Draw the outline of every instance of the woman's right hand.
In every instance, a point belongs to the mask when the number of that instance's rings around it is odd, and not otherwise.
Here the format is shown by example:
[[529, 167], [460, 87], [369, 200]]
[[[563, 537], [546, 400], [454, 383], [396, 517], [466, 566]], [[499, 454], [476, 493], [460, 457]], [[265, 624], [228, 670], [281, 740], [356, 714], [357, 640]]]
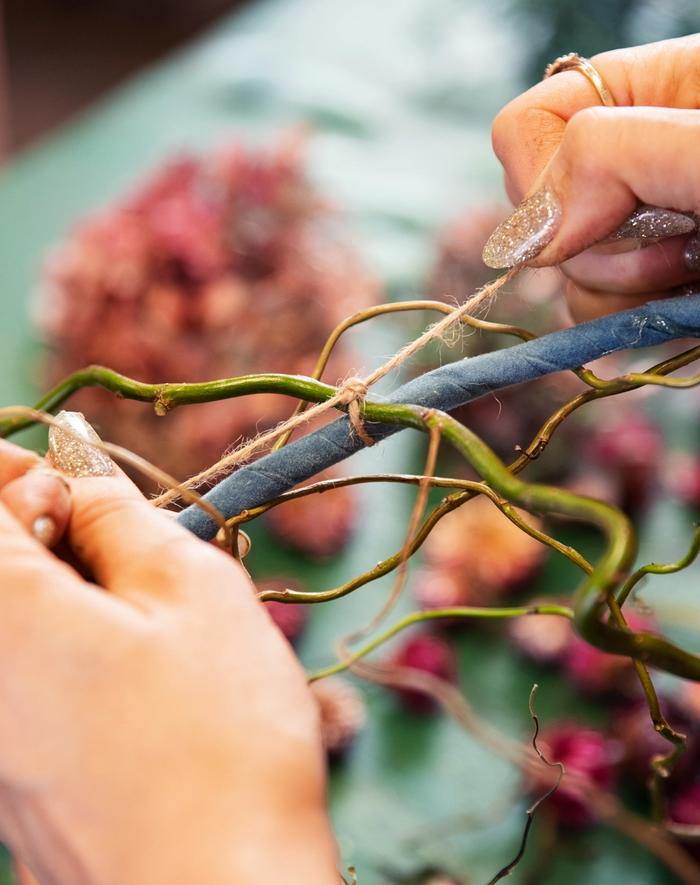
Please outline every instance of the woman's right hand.
[[[559, 265], [567, 278], [567, 299], [577, 321], [631, 307], [700, 282], [700, 237], [694, 213], [700, 209], [700, 34], [639, 47], [606, 52], [591, 59], [613, 95], [617, 107], [603, 107], [593, 85], [578, 71], [562, 72], [542, 81], [507, 105], [498, 115], [493, 126], [493, 146], [504, 168], [507, 192], [514, 202], [522, 201], [513, 216], [495, 231], [484, 251], [485, 263], [497, 268], [525, 262], [532, 266]], [[675, 211], [669, 215], [648, 215], [622, 239], [603, 244], [642, 203]]]

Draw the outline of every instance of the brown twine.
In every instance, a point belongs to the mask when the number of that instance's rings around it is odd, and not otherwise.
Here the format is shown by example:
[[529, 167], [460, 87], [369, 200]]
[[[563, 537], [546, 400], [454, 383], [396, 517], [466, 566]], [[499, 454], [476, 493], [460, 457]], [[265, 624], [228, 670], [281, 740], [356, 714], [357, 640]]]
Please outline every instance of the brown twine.
[[[346, 406], [353, 430], [365, 445], [374, 445], [373, 441], [365, 429], [363, 419], [363, 404], [370, 387], [402, 364], [431, 341], [442, 338], [447, 330], [461, 321], [464, 317], [493, 296], [523, 269], [519, 266], [509, 270], [474, 294], [461, 305], [402, 348], [387, 361], [364, 378], [353, 377], [344, 383], [334, 395], [327, 400], [297, 414], [268, 431], [250, 440], [223, 457], [215, 464], [180, 484], [180, 488], [189, 489], [195, 487], [233, 469], [248, 459], [255, 453], [285, 434], [338, 406]], [[164, 506], [180, 496], [177, 491], [168, 491], [153, 499], [154, 506]]]
[[365, 446], [370, 447], [375, 444], [375, 440], [370, 436], [365, 428], [363, 419], [364, 401], [368, 392], [368, 385], [360, 377], [351, 377], [344, 382], [341, 389], [341, 394], [345, 399], [345, 403], [348, 407], [348, 416], [356, 435], [361, 439]]

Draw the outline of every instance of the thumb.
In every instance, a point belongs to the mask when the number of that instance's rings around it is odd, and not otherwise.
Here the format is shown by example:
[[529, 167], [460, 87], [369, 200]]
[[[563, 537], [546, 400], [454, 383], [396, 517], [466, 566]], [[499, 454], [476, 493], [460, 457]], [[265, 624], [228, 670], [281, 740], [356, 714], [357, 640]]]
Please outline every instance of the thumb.
[[136, 599], [142, 604], [157, 599], [175, 599], [200, 594], [199, 588], [221, 583], [224, 564], [228, 566], [228, 560], [221, 551], [196, 539], [190, 532], [147, 502], [130, 480], [119, 471], [104, 451], [98, 448], [99, 438], [80, 412], [63, 412], [58, 415], [49, 435], [49, 456], [53, 466], [68, 477], [73, 505], [67, 538], [74, 553], [101, 586], [124, 598]]
[[[700, 179], [696, 171], [696, 154], [700, 128], [700, 111], [659, 108], [596, 108], [581, 110], [567, 124], [560, 146], [539, 177], [536, 185], [511, 216], [490, 237], [484, 249], [483, 259], [490, 267], [507, 267], [527, 263], [537, 266], [558, 264], [613, 234], [640, 202], [676, 210], [667, 214], [655, 234], [659, 237], [685, 233], [696, 228], [694, 219], [683, 220], [676, 213], [691, 213], [700, 207]], [[682, 240], [679, 248], [672, 252], [672, 267], [666, 252], [658, 256], [669, 278], [677, 277], [679, 283], [693, 278], [693, 246]]]

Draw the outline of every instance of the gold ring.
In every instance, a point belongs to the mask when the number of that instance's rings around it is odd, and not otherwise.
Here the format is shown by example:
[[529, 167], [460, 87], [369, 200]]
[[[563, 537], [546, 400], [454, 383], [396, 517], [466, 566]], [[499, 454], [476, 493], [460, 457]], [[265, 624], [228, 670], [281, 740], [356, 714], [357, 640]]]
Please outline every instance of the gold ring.
[[544, 73], [544, 80], [558, 73], [569, 70], [577, 71], [585, 76], [595, 89], [603, 105], [609, 107], [615, 107], [615, 102], [611, 93], [600, 74], [590, 61], [575, 52], [571, 52], [556, 59], [547, 66]]

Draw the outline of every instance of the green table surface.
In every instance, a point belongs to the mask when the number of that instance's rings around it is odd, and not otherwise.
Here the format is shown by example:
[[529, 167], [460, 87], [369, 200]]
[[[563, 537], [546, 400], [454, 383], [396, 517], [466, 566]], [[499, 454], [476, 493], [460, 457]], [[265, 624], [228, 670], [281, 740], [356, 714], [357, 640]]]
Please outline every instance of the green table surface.
[[[133, 80], [92, 110], [14, 161], [0, 176], [0, 403], [31, 402], [35, 395], [37, 344], [32, 334], [29, 308], [43, 257], [81, 215], [107, 203], [164, 158], [184, 148], [204, 148], [236, 137], [262, 145], [286, 127], [302, 123], [312, 126], [308, 157], [311, 176], [343, 211], [351, 237], [392, 294], [416, 295], [434, 257], [434, 234], [449, 217], [472, 203], [501, 196], [500, 169], [490, 150], [489, 122], [502, 104], [521, 89], [517, 74], [521, 58], [519, 35], [504, 25], [501, 3], [481, 4], [473, 0], [352, 0], [268, 0], [224, 21], [191, 46]], [[332, 810], [344, 861], [357, 865], [360, 885], [380, 885], [393, 881], [388, 870], [407, 875], [431, 864], [443, 865], [475, 883], [484, 882], [513, 855], [522, 830], [524, 803], [519, 798], [517, 773], [444, 719], [420, 721], [400, 713], [381, 689], [366, 687], [370, 720], [348, 761], [334, 773], [330, 789]], [[527, 695], [534, 680], [543, 681], [537, 703], [543, 719], [568, 715], [595, 722], [599, 713], [554, 678], [517, 663], [497, 631], [471, 632], [459, 643], [462, 685], [482, 716], [512, 735], [528, 735]], [[410, 490], [372, 487], [363, 491], [361, 528], [344, 554], [331, 562], [310, 564], [272, 545], [258, 532], [251, 562], [254, 573], [298, 573], [312, 589], [330, 586], [367, 567], [400, 545], [412, 499]], [[539, 882], [650, 885], [674, 880], [646, 853], [609, 830], [599, 829], [562, 847]], [[390, 585], [381, 581], [332, 606], [316, 608], [301, 653], [310, 668], [329, 661], [334, 640], [366, 620]], [[656, 559], [677, 556], [692, 529], [686, 515], [665, 507], [646, 531], [645, 550]], [[399, 440], [356, 458], [353, 469], [412, 467], [412, 445]], [[414, 840], [428, 828], [455, 815], [496, 817], [489, 826], [466, 826], [452, 835]], [[363, 335], [367, 369], [398, 342], [384, 329]], [[542, 587], [569, 589], [577, 578], [569, 565], [551, 557]], [[670, 426], [686, 436], [681, 397], [667, 406]], [[674, 604], [690, 600], [699, 571], [684, 574]], [[525, 881], [519, 869], [510, 881]], [[537, 854], [536, 833], [530, 860]]]

